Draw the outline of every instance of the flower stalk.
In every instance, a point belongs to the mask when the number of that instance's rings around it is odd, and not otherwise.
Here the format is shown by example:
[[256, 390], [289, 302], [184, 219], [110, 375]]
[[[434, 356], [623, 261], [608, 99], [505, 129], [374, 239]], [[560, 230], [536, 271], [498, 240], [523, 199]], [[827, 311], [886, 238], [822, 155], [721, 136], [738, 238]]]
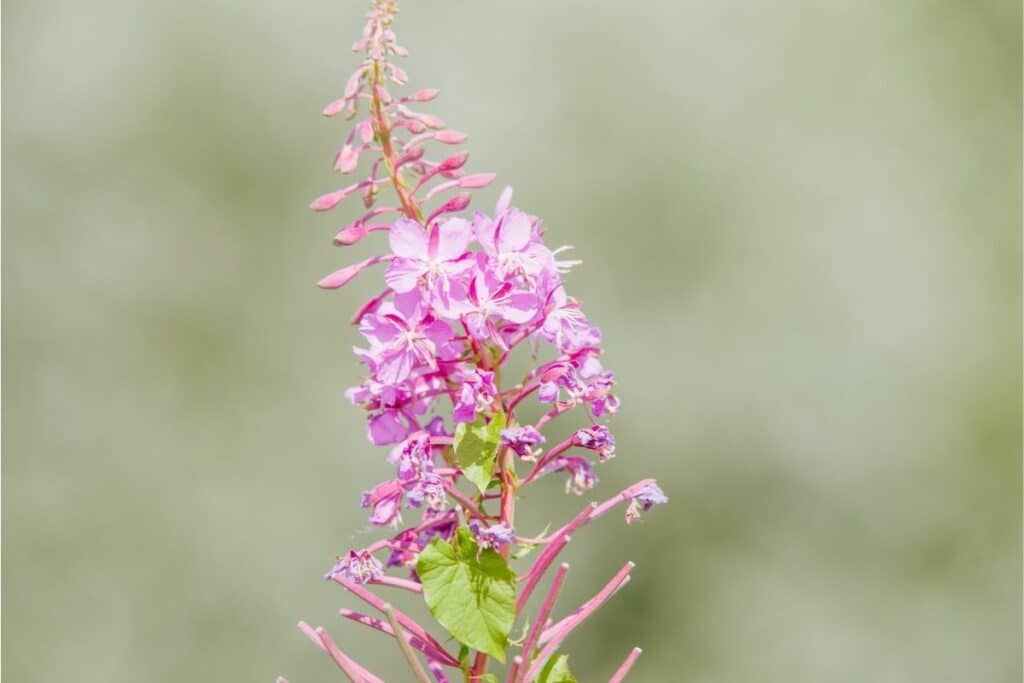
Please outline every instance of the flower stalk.
[[[613, 374], [602, 366], [601, 334], [566, 290], [566, 275], [581, 262], [560, 258], [569, 247], [548, 248], [542, 220], [511, 205], [511, 189], [504, 190], [492, 212], [467, 211], [477, 190], [490, 186], [495, 174], [468, 170], [469, 156], [464, 150], [437, 156], [436, 145], [461, 145], [467, 137], [419, 107], [438, 96], [432, 88], [397, 95], [390, 90], [409, 81], [394, 59], [407, 55], [391, 30], [398, 10], [396, 0], [373, 0], [362, 35], [352, 48], [364, 58], [346, 82], [342, 96], [324, 107], [325, 116], [342, 115], [353, 123], [332, 165], [345, 176], [365, 169], [365, 176], [313, 200], [311, 208], [322, 213], [359, 194], [367, 211], [333, 236], [340, 248], [386, 236], [387, 249], [321, 278], [319, 287], [337, 291], [375, 266], [383, 267], [385, 288], [358, 307], [352, 319], [366, 343], [354, 351], [367, 370], [345, 396], [367, 412], [366, 437], [385, 450], [394, 474], [364, 492], [361, 503], [372, 525], [389, 530], [384, 538], [340, 556], [325, 576], [368, 605], [380, 618], [342, 607], [340, 615], [395, 640], [414, 680], [446, 683], [454, 673], [473, 683], [499, 680], [487, 670], [496, 662], [504, 665], [508, 683], [541, 683], [573, 680], [562, 643], [630, 580], [630, 561], [597, 593], [572, 613], [555, 620], [556, 603], [569, 569], [561, 562], [531, 621], [529, 599], [575, 533], [621, 504], [628, 524], [667, 498], [653, 479], [641, 480], [601, 503], [590, 503], [554, 532], [516, 529], [516, 505], [524, 486], [546, 486], [549, 475], [565, 475], [565, 490], [583, 496], [597, 485], [597, 466], [615, 456], [615, 440], [605, 422], [620, 409]], [[326, 630], [300, 622], [299, 628], [352, 682], [375, 683], [382, 679], [338, 648]], [[423, 601], [438, 624], [420, 624], [369, 588], [394, 589], [395, 598]], [[537, 365], [513, 386], [502, 387], [506, 363], [529, 347]], [[581, 423], [568, 438], [545, 449], [544, 429], [554, 420], [577, 414]], [[641, 652], [635, 647], [610, 680], [622, 681]], [[542, 416], [531, 424], [521, 417], [529, 404], [540, 405]], [[517, 623], [525, 634], [519, 642], [511, 636]], [[441, 643], [458, 643], [457, 654]], [[523, 559], [539, 547], [532, 562]]]

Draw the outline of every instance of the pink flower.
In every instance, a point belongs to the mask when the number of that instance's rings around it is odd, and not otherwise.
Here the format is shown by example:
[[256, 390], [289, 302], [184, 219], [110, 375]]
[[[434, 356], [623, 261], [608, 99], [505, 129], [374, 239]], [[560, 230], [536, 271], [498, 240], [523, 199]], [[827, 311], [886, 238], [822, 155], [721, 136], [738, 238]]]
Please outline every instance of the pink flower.
[[396, 297], [394, 305], [386, 303], [381, 305], [376, 313], [364, 316], [360, 323], [360, 331], [370, 343], [369, 351], [360, 352], [379, 382], [392, 385], [405, 381], [417, 369], [437, 370], [437, 359], [451, 360], [458, 357], [460, 349], [453, 341], [452, 329], [447, 323], [423, 311], [417, 297]]
[[453, 281], [473, 266], [471, 259], [465, 257], [473, 235], [471, 225], [463, 218], [450, 218], [442, 222], [434, 222], [428, 231], [414, 221], [407, 219], [400, 219], [394, 223], [389, 233], [390, 247], [394, 257], [385, 274], [385, 280], [391, 289], [399, 294], [421, 289], [431, 299], [448, 296]]
[[487, 269], [478, 270], [471, 283], [465, 300], [457, 304], [454, 310], [460, 314], [471, 335], [478, 340], [489, 340], [503, 347], [504, 342], [496, 323], [506, 321], [517, 325], [529, 322], [536, 316], [539, 308], [539, 300], [534, 293], [521, 289], [515, 289], [512, 283], [500, 280]]

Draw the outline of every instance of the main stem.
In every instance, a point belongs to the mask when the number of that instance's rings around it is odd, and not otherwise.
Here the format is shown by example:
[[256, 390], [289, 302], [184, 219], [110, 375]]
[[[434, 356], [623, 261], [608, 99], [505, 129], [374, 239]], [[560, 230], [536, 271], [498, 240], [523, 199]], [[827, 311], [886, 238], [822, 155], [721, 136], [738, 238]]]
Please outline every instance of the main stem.
[[408, 189], [403, 180], [391, 140], [391, 126], [377, 87], [381, 85], [381, 60], [373, 60], [373, 66], [371, 76], [371, 106], [375, 133], [381, 145], [382, 155], [387, 166], [390, 178], [406, 215], [422, 224], [424, 222], [421, 209], [411, 196]]
[[[380, 60], [373, 60], [371, 75], [371, 109], [375, 134], [381, 146], [381, 150], [391, 181], [402, 207], [403, 212], [410, 218], [423, 225], [424, 221], [422, 210], [412, 195], [401, 174], [391, 137], [391, 125], [378, 88], [381, 83], [382, 64]], [[507, 447], [501, 447], [496, 456], [501, 490], [500, 509], [500, 521], [509, 528], [514, 528], [515, 494], [515, 483], [510, 461], [511, 453]], [[483, 652], [478, 652], [470, 669], [464, 672], [466, 683], [478, 681], [486, 671], [489, 657]], [[486, 360], [483, 353], [478, 353], [478, 367], [484, 367]], [[500, 382], [500, 374], [495, 367], [495, 383]], [[509, 548], [502, 548], [502, 552], [507, 558]]]

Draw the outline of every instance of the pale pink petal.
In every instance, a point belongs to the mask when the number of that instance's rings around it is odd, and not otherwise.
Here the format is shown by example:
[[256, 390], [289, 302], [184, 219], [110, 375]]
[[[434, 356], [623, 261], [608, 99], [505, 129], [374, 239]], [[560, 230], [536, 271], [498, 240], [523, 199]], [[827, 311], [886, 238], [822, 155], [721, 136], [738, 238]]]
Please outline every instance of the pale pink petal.
[[500, 222], [497, 229], [497, 240], [499, 250], [503, 252], [517, 252], [526, 247], [530, 240], [532, 226], [531, 222], [526, 214], [516, 209], [511, 209]]
[[513, 188], [509, 186], [505, 188], [500, 196], [495, 209], [495, 215], [498, 215], [505, 211], [510, 205], [513, 192]]
[[504, 300], [501, 313], [505, 319], [516, 324], [520, 324], [528, 322], [535, 317], [540, 303], [534, 294], [527, 292], [518, 292], [510, 295]]
[[464, 254], [473, 237], [473, 230], [471, 224], [463, 218], [451, 218], [439, 226], [436, 253], [431, 256], [437, 260], [448, 261], [456, 259]]
[[392, 226], [389, 232], [389, 242], [391, 250], [396, 256], [413, 259], [425, 260], [427, 253], [427, 237], [423, 228], [413, 220], [403, 218], [396, 221]]
[[399, 293], [403, 293], [411, 291], [417, 287], [418, 282], [421, 270], [420, 262], [415, 260], [401, 258], [397, 258], [392, 261], [385, 273], [384, 279], [390, 288], [394, 291]]

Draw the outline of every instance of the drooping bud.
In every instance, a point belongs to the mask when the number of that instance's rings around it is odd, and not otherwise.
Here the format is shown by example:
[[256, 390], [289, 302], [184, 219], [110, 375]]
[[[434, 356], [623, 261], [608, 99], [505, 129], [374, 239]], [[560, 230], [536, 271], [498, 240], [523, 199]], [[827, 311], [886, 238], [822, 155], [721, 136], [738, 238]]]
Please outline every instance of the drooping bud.
[[465, 141], [469, 136], [464, 133], [450, 129], [448, 130], [441, 130], [434, 134], [434, 138], [438, 141], [444, 144], [448, 144], [452, 145], [456, 144], [460, 144]]

